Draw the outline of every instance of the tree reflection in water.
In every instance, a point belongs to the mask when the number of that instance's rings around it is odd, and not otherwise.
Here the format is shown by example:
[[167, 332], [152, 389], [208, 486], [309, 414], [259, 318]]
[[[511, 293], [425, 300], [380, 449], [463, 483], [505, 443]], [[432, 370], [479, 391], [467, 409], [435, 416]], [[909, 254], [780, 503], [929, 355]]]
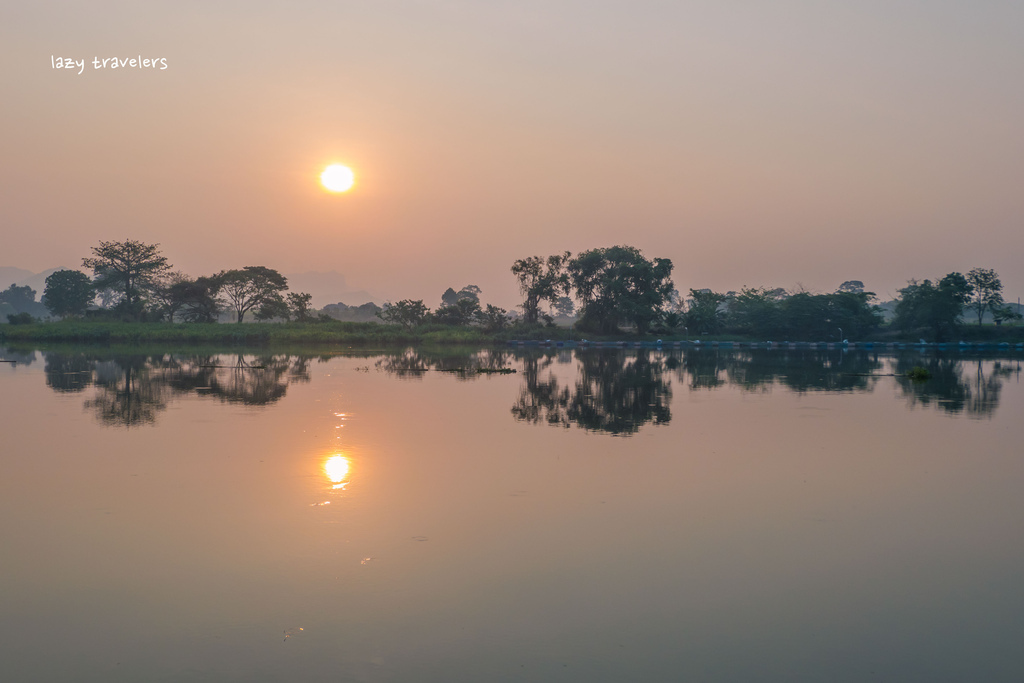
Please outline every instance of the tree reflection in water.
[[[779, 385], [792, 391], [871, 392], [882, 378], [891, 375], [910, 406], [928, 406], [976, 417], [990, 417], [998, 405], [1004, 380], [1021, 375], [1019, 359], [908, 352], [895, 356], [868, 350], [698, 349], [675, 350], [633, 349], [404, 349], [372, 354], [377, 370], [403, 378], [419, 378], [429, 371], [449, 373], [462, 382], [521, 365], [521, 387], [510, 413], [523, 422], [572, 427], [616, 435], [631, 435], [647, 424], [665, 424], [671, 420], [672, 379], [692, 391], [715, 390], [732, 384], [745, 391], [766, 392]], [[95, 392], [84, 404], [104, 425], [131, 426], [152, 424], [175, 396], [192, 394], [249, 406], [269, 405], [283, 398], [290, 383], [310, 381], [310, 364], [315, 360], [325, 361], [335, 356], [235, 353], [227, 355], [119, 353], [75, 350], [69, 352], [43, 351], [46, 384], [58, 393]], [[921, 383], [906, 379], [906, 372], [917, 365], [927, 368], [932, 378]], [[36, 354], [2, 349], [3, 356], [27, 365]]]
[[515, 419], [536, 423], [543, 422], [567, 427], [574, 424], [585, 429], [619, 435], [631, 435], [646, 423], [667, 424], [671, 418], [670, 406], [672, 393], [663, 355], [640, 349], [631, 355], [623, 351], [595, 351], [577, 353], [578, 373], [575, 380], [563, 383], [551, 370], [552, 356], [527, 355], [523, 359], [523, 385], [518, 399], [511, 409]]
[[670, 357], [668, 364], [675, 371], [679, 382], [693, 389], [714, 389], [731, 383], [749, 391], [766, 391], [774, 385], [780, 384], [797, 392], [816, 391], [871, 391], [879, 378], [876, 373], [883, 366], [876, 354], [859, 351], [803, 349], [766, 349], [732, 350], [712, 348], [688, 350]]
[[[911, 406], [934, 406], [951, 413], [963, 413], [976, 418], [990, 418], [998, 405], [1003, 383], [1008, 377], [1020, 377], [1020, 362], [1004, 359], [986, 359], [982, 357], [962, 357], [946, 355], [924, 356], [916, 354], [904, 354], [895, 359], [893, 366], [901, 392]], [[914, 367], [923, 367], [929, 371], [930, 379], [917, 381], [907, 378], [906, 373]]]
[[432, 349], [428, 350], [409, 347], [389, 352], [383, 352], [374, 365], [378, 370], [407, 379], [416, 379], [431, 371], [447, 372], [462, 380], [472, 380], [483, 374], [508, 369], [514, 353], [501, 349], [482, 349], [470, 351], [458, 348], [449, 350]]
[[255, 406], [271, 404], [284, 396], [291, 382], [310, 382], [309, 367], [312, 357], [306, 356], [234, 354], [230, 356], [159, 354], [150, 355], [125, 353], [101, 356], [84, 352], [66, 353], [44, 351], [46, 383], [55, 391], [64, 393], [84, 391], [92, 385], [96, 394], [84, 404], [105, 425], [130, 427], [154, 423], [158, 415], [175, 395], [194, 394], [212, 397], [224, 402]]

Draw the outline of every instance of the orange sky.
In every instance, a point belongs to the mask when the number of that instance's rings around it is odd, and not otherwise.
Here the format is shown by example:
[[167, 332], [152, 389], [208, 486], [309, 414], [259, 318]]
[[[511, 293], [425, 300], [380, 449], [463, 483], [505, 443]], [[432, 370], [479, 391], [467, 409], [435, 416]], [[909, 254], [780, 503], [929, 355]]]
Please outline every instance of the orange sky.
[[[1024, 6], [1010, 2], [863, 2], [846, 4], [790, 0], [758, 4], [735, 2], [368, 1], [363, 2], [217, 3], [48, 2], [0, 9], [0, 215], [4, 224], [0, 264], [35, 270], [78, 265], [100, 239], [158, 241], [175, 266], [195, 276], [247, 265], [267, 265], [285, 272], [336, 271], [380, 299], [421, 298], [436, 306], [444, 288], [479, 284], [485, 301], [512, 307], [519, 302], [509, 267], [515, 258], [625, 243], [674, 261], [676, 286], [724, 290], [763, 285], [831, 291], [844, 280], [858, 279], [887, 299], [910, 277], [925, 278], [979, 266], [998, 270], [1010, 301], [1024, 291], [1021, 269], [1024, 159], [1024, 50]], [[344, 196], [323, 193], [316, 178], [333, 160], [353, 167], [358, 185]], [[167, 70], [92, 69], [92, 58], [166, 58]], [[86, 60], [84, 72], [51, 69], [51, 55]]]

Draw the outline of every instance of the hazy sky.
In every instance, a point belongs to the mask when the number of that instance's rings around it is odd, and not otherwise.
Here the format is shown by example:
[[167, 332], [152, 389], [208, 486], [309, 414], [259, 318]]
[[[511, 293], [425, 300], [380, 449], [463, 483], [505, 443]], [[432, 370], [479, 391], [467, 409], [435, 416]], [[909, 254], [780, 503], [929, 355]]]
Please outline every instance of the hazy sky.
[[[676, 286], [725, 290], [760, 285], [831, 291], [844, 280], [859, 279], [886, 299], [907, 281], [980, 266], [998, 270], [1010, 300], [1023, 293], [1024, 211], [1024, 3], [950, 0], [615, 2], [338, 0], [330, 2], [6, 2], [0, 12], [0, 264], [36, 270], [78, 265], [100, 239], [157, 241], [175, 266], [193, 275], [262, 264], [287, 272], [334, 270], [381, 298], [423, 298], [435, 306], [446, 286], [481, 285], [484, 301], [510, 307], [519, 302], [509, 267], [516, 258], [626, 243], [674, 261]], [[333, 160], [353, 167], [358, 185], [345, 195], [327, 194], [317, 176]], [[166, 58], [167, 69], [93, 69], [92, 58]], [[51, 69], [51, 56], [85, 60], [85, 71]]]

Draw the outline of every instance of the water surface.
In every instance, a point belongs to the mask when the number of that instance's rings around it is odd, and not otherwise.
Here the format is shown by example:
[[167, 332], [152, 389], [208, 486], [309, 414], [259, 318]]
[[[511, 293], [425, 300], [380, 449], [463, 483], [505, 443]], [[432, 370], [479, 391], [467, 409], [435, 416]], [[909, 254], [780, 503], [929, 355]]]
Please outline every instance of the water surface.
[[[1024, 496], [1020, 358], [827, 351], [397, 351], [348, 355], [4, 349], [0, 366], [0, 533], [4, 549], [0, 593], [0, 674], [11, 681], [710, 681], [1018, 681], [1024, 671], [1018, 647], [1024, 630]], [[900, 376], [915, 364], [930, 368], [934, 379], [916, 384]]]

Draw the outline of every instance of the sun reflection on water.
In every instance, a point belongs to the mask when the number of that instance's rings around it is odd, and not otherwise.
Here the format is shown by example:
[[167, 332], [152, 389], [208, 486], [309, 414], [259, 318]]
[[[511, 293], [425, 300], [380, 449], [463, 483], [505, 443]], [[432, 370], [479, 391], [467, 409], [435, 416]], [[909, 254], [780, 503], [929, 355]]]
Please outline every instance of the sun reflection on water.
[[348, 459], [341, 455], [335, 455], [328, 458], [324, 464], [324, 472], [333, 485], [332, 488], [337, 489], [343, 489], [347, 483], [345, 480], [348, 475], [350, 466]]

